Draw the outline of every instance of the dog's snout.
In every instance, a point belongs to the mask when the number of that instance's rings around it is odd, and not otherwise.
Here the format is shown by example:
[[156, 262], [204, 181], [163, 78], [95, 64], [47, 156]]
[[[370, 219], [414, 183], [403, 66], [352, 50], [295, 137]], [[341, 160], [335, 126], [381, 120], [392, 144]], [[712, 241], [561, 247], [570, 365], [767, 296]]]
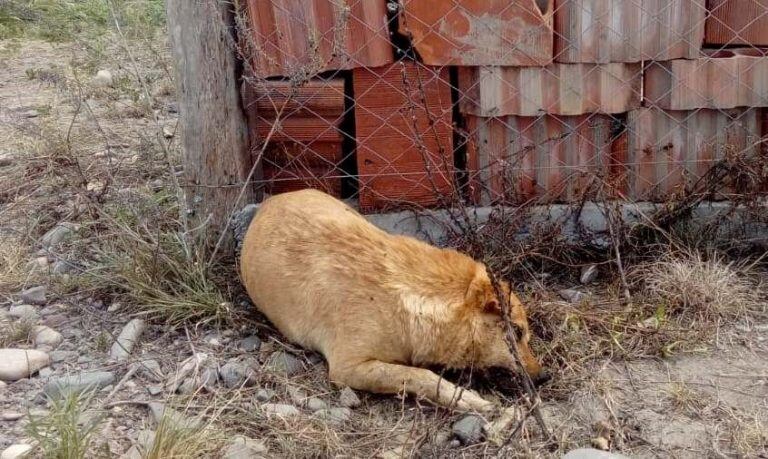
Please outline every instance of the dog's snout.
[[552, 377], [550, 373], [546, 370], [542, 370], [533, 378], [533, 383], [538, 386], [542, 385], [551, 380]]

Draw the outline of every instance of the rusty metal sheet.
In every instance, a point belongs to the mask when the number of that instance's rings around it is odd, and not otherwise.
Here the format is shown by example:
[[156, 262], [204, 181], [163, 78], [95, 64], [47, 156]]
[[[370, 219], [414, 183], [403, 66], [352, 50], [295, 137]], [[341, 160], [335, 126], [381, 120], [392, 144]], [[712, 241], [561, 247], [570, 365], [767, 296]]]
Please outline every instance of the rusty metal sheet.
[[534, 200], [538, 203], [571, 202], [580, 200], [602, 181], [608, 180], [612, 155], [612, 143], [614, 139], [615, 121], [610, 115], [559, 116], [547, 115], [536, 117], [509, 116], [486, 118], [468, 115], [468, 129], [470, 137], [468, 144], [468, 170], [470, 177], [470, 193], [475, 203], [480, 205], [503, 204], [519, 204]]
[[554, 61], [566, 63], [579, 63], [638, 62], [646, 60], [665, 60], [696, 57], [703, 42], [704, 34], [704, 22], [706, 15], [705, 0], [555, 0], [554, 22], [555, 26], [555, 42]]
[[710, 13], [706, 20], [705, 31], [705, 43], [712, 45], [743, 45], [768, 46], [768, 0], [709, 0], [708, 4]]
[[393, 50], [389, 40], [389, 32], [387, 19], [386, 0], [247, 0], [246, 8], [250, 29], [244, 42], [250, 56], [255, 75], [259, 77], [281, 76], [302, 78], [323, 71], [355, 68], [361, 66], [379, 66], [393, 61]]
[[551, 0], [400, 0], [399, 31], [412, 38], [412, 42], [423, 62], [432, 65], [546, 65], [552, 61], [553, 32]]
[[453, 154], [452, 107], [448, 72], [446, 68], [437, 68], [405, 61], [382, 67], [369, 69], [354, 69], [353, 84], [355, 96], [355, 124], [357, 144], [356, 155], [360, 186], [359, 203], [363, 211], [384, 210], [415, 205], [423, 207], [437, 204], [453, 191]]
[[725, 109], [745, 106], [760, 107], [768, 106], [768, 54], [756, 48], [733, 48], [735, 49], [705, 51], [705, 56], [691, 60], [677, 60], [649, 63], [644, 74], [644, 92], [647, 104], [673, 110], [687, 110], [699, 108]]
[[459, 74], [460, 107], [463, 113], [481, 116], [503, 116], [507, 115], [536, 116], [546, 113], [557, 115], [579, 115], [592, 112], [609, 114], [621, 113], [640, 106], [641, 95], [642, 67], [640, 63], [612, 63], [608, 64], [551, 64], [545, 67], [460, 67]]
[[760, 135], [760, 109], [743, 109], [723, 110], [701, 109], [690, 111], [669, 111], [656, 108], [642, 108], [629, 112], [627, 124], [628, 140], [627, 160], [624, 169], [628, 185], [627, 193], [630, 199], [660, 201], [668, 200], [675, 193], [683, 192], [708, 171], [715, 163], [728, 155], [737, 153], [754, 154], [758, 152]]

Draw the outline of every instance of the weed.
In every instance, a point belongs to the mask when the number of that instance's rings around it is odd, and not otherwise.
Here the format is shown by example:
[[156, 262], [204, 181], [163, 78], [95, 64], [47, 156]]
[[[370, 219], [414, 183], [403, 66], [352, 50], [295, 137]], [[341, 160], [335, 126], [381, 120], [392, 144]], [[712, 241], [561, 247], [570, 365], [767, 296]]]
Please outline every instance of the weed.
[[32, 340], [32, 336], [35, 326], [34, 322], [26, 320], [20, 320], [7, 324], [0, 322], [0, 348], [5, 347], [9, 347], [12, 345], [17, 344], [30, 343]]
[[101, 420], [101, 416], [94, 416], [86, 412], [91, 401], [91, 396], [82, 394], [69, 394], [63, 399], [51, 399], [49, 413], [44, 416], [29, 416], [29, 422], [26, 428], [28, 435], [39, 444], [43, 457], [47, 459], [77, 459], [84, 458], [89, 451], [93, 434]]
[[210, 457], [221, 445], [222, 439], [210, 425], [203, 423], [202, 418], [178, 419], [174, 416], [166, 415], [170, 411], [166, 409], [166, 414], [162, 417], [155, 431], [153, 440], [147, 451], [143, 455], [144, 459], [185, 458]]

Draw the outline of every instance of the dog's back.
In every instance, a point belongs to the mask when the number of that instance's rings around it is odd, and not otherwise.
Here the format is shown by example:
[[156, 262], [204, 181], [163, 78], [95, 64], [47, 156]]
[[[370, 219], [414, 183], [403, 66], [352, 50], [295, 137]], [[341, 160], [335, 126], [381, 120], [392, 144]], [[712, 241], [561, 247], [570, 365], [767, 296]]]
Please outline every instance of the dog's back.
[[[430, 291], [442, 298], [452, 297], [461, 302], [477, 265], [468, 257], [453, 251], [439, 249], [411, 238], [390, 235], [372, 225], [349, 206], [319, 191], [305, 190], [276, 196], [266, 200], [252, 222], [244, 241], [242, 259], [242, 276], [248, 292], [260, 310], [291, 340], [326, 354], [333, 345], [362, 346], [361, 338], [385, 341], [371, 344], [379, 348], [390, 347], [398, 360], [412, 360], [405, 354], [413, 349], [404, 333], [403, 318], [397, 309], [409, 295], [422, 299], [430, 296]], [[433, 309], [429, 314], [441, 314]]]

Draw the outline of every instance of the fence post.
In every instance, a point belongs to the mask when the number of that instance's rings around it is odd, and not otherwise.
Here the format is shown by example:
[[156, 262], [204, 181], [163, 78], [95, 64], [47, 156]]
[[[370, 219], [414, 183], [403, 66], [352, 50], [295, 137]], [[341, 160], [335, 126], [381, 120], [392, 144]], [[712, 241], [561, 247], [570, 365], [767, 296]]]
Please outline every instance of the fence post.
[[[241, 71], [235, 47], [233, 3], [225, 0], [167, 0], [168, 27], [174, 63], [175, 62], [183, 153], [184, 178], [182, 184], [185, 194], [192, 228], [207, 221], [208, 237], [223, 231], [231, 211], [253, 201], [253, 187], [248, 187], [240, 203], [236, 200], [252, 165], [248, 147], [247, 126], [239, 91], [239, 75]], [[226, 234], [225, 239], [229, 245], [230, 237]]]

